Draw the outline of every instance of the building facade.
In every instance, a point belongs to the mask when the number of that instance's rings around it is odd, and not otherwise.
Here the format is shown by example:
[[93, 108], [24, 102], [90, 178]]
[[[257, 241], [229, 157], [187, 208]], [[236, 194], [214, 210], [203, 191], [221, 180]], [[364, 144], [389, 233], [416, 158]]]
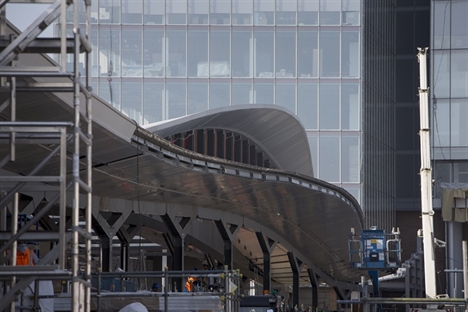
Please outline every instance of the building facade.
[[[432, 119], [431, 127], [432, 139], [431, 143], [435, 185], [435, 208], [442, 208], [442, 215], [445, 226], [447, 246], [446, 251], [446, 267], [453, 270], [459, 268], [463, 262], [462, 249], [462, 240], [466, 240], [468, 236], [466, 224], [466, 198], [468, 194], [460, 194], [451, 199], [450, 207], [444, 207], [443, 200], [444, 190], [463, 190], [468, 188], [468, 128], [466, 121], [468, 117], [468, 22], [466, 18], [468, 14], [468, 2], [459, 0], [444, 1], [432, 0], [431, 5], [432, 16], [431, 45], [431, 107]], [[447, 273], [447, 292], [453, 297], [463, 297], [462, 288], [463, 283], [462, 274], [453, 274]], [[452, 212], [447, 215], [447, 208]]]
[[[359, 200], [366, 214], [368, 226], [374, 225], [389, 230], [396, 224], [393, 206], [395, 177], [393, 164], [394, 90], [394, 14], [395, 0], [376, 1], [366, 0], [93, 0], [91, 16], [93, 42], [92, 77], [94, 92], [142, 126], [223, 106], [252, 103], [281, 105], [299, 117], [307, 132], [311, 150], [315, 177], [343, 187]], [[69, 23], [74, 18], [71, 9], [67, 16]]]

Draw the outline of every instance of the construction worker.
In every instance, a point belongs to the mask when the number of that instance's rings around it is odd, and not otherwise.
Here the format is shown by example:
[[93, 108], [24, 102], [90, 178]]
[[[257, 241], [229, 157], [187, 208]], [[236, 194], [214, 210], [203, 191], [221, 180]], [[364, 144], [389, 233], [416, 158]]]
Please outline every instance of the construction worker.
[[194, 285], [193, 283], [195, 282], [195, 278], [190, 276], [187, 280], [185, 284], [185, 288], [186, 292], [192, 292], [192, 289]]
[[159, 290], [159, 285], [156, 281], [155, 283], [153, 283], [152, 287], [151, 292], [158, 292]]
[[29, 249], [28, 245], [24, 242], [18, 244], [17, 249], [16, 261], [16, 265], [33, 265], [40, 261], [39, 260], [39, 259], [35, 253]]

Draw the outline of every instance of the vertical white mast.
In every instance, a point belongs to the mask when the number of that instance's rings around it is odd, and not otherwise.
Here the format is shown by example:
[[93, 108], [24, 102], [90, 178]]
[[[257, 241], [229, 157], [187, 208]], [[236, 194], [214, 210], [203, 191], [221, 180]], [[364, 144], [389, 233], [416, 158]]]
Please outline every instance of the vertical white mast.
[[423, 236], [424, 259], [425, 281], [425, 287], [426, 297], [432, 298], [436, 298], [436, 278], [434, 252], [433, 214], [434, 214], [432, 203], [432, 172], [430, 154], [429, 108], [428, 103], [427, 70], [427, 47], [423, 48], [418, 48], [419, 52], [418, 55], [420, 74], [419, 102], [420, 112], [420, 137], [421, 167], [420, 171], [421, 189], [422, 232]]

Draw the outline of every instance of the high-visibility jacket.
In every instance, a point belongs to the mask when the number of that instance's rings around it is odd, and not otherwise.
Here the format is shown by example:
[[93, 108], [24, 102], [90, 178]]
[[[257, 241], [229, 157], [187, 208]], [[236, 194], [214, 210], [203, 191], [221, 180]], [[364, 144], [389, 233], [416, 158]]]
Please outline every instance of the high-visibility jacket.
[[33, 265], [32, 254], [31, 250], [27, 249], [23, 252], [19, 251], [17, 251], [16, 262], [17, 265]]
[[185, 287], [187, 292], [191, 292], [192, 290], [192, 284], [195, 280], [195, 278], [193, 277], [189, 277], [185, 284]]

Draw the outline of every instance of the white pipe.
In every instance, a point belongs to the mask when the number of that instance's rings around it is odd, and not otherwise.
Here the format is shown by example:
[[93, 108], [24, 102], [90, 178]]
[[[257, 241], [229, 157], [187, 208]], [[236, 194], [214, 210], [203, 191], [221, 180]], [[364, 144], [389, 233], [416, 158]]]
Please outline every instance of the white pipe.
[[393, 274], [388, 275], [380, 277], [378, 278], [379, 282], [387, 281], [396, 279], [405, 277], [406, 275], [406, 268], [398, 268], [397, 272]]

